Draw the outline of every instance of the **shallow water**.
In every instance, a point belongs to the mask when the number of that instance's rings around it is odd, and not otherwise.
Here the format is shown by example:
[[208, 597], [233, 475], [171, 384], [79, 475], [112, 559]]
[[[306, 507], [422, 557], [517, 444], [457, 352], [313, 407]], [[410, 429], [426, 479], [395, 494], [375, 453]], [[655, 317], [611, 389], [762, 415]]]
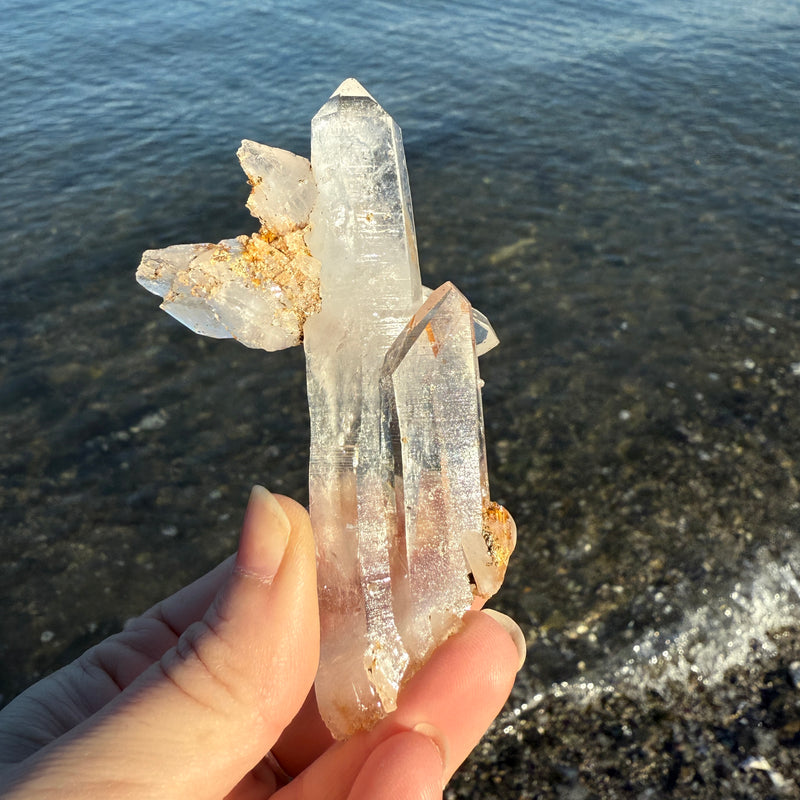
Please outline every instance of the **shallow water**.
[[[528, 736], [542, 707], [564, 742], [579, 707], [611, 692], [653, 710], [652, 690], [674, 711], [689, 678], [707, 687], [712, 700], [686, 704], [706, 731], [727, 670], [744, 669], [751, 684], [793, 663], [797, 618], [800, 340], [798, 268], [800, 10], [796, 3], [646, 2], [375, 3], [357, 12], [344, 3], [309, 3], [300, 11], [276, 3], [144, 2], [123, 9], [96, 0], [12, 1], [2, 39], [0, 260], [0, 584], [7, 599], [0, 621], [0, 691], [6, 699], [231, 551], [248, 491], [254, 481], [305, 500], [307, 437], [302, 353], [260, 354], [227, 342], [204, 341], [170, 320], [132, 280], [142, 250], [182, 241], [211, 241], [252, 230], [235, 151], [242, 137], [308, 154], [308, 120], [343, 77], [356, 75], [404, 128], [425, 283], [453, 280], [494, 321], [502, 346], [481, 361], [493, 495], [512, 510], [520, 527], [520, 546], [497, 606], [515, 615], [528, 633], [530, 655], [505, 719], [454, 785], [456, 795], [542, 796], [562, 785], [613, 797], [613, 784], [597, 782], [598, 763], [581, 771], [557, 745]], [[733, 778], [758, 782], [761, 772], [738, 769], [749, 753], [728, 748]], [[636, 788], [669, 789], [674, 759]], [[614, 768], [630, 775], [635, 768], [620, 754]], [[531, 761], [555, 767], [531, 772]]]

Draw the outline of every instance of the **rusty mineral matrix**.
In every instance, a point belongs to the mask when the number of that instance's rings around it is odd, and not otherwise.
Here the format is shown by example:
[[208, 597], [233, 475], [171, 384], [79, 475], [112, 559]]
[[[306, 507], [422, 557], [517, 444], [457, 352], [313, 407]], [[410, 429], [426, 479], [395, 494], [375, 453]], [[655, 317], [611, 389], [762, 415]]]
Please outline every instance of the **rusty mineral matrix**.
[[200, 334], [236, 338], [249, 346], [273, 350], [304, 342], [311, 423], [310, 510], [316, 540], [322, 643], [316, 692], [321, 714], [338, 739], [370, 726], [395, 707], [399, 687], [455, 628], [476, 597], [487, 598], [500, 587], [516, 537], [512, 518], [489, 498], [477, 356], [498, 343], [490, 324], [450, 282], [431, 292], [421, 285], [409, 185], [399, 127], [358, 82], [349, 78], [337, 90], [312, 121], [311, 160], [251, 142], [244, 142], [238, 156], [254, 188], [247, 205], [262, 223], [260, 232], [212, 245], [180, 245], [145, 253], [136, 276], [144, 287], [164, 298], [163, 309]]

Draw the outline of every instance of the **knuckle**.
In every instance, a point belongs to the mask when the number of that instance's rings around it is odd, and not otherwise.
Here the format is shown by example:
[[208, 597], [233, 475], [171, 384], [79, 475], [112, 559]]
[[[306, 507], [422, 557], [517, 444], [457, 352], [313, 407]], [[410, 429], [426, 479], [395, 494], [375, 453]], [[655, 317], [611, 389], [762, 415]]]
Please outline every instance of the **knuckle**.
[[234, 709], [245, 705], [246, 682], [242, 680], [230, 647], [213, 627], [203, 620], [192, 624], [182, 633], [174, 647], [165, 653], [159, 662], [160, 670], [168, 681], [187, 697], [203, 706], [228, 715]]

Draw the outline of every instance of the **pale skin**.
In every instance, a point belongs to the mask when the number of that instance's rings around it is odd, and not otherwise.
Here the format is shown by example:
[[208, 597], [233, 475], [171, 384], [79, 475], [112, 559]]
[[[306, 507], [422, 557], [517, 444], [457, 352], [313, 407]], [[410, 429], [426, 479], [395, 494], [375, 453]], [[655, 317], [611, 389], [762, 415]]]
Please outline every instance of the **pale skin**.
[[257, 487], [250, 497], [237, 554], [194, 583], [159, 604], [71, 664], [34, 685], [0, 712], [0, 794], [7, 800], [114, 798], [118, 799], [255, 800], [259, 798], [355, 800], [428, 800], [442, 797], [443, 786], [478, 741], [507, 699], [525, 649], [520, 631], [506, 616], [470, 610], [461, 629], [443, 644], [401, 691], [397, 709], [371, 731], [334, 744], [318, 715], [312, 685], [320, 651], [313, 540], [307, 512], [297, 503]]

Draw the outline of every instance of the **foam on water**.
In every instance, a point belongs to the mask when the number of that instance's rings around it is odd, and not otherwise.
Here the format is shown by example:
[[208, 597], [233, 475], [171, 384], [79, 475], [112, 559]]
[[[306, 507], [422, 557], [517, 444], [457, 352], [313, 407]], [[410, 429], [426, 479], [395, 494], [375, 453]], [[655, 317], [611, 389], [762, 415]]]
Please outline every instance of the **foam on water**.
[[631, 658], [614, 672], [616, 679], [666, 692], [672, 684], [685, 684], [692, 677], [712, 686], [721, 683], [730, 668], [747, 662], [754, 651], [760, 649], [768, 655], [776, 650], [766, 634], [778, 631], [798, 616], [800, 596], [800, 547], [781, 553], [781, 561], [775, 561], [775, 555], [767, 546], [757, 550], [752, 564], [742, 563], [742, 578], [727, 596], [708, 599], [708, 603], [687, 614], [675, 631], [650, 631], [633, 646]]
[[546, 696], [567, 697], [580, 705], [621, 688], [628, 694], [643, 695], [651, 690], [667, 696], [675, 689], [685, 689], [690, 681], [701, 682], [710, 690], [722, 683], [730, 669], [749, 663], [755, 651], [768, 658], [778, 651], [771, 637], [800, 619], [800, 545], [783, 552], [778, 561], [769, 546], [757, 549], [751, 561], [741, 564], [742, 580], [736, 583], [727, 594], [715, 596], [708, 590], [701, 590], [705, 603], [685, 614], [678, 624], [666, 628], [649, 630], [629, 647], [602, 663], [596, 664], [589, 675], [553, 684], [548, 690], [529, 691], [528, 697], [501, 720], [500, 726], [539, 704]]

